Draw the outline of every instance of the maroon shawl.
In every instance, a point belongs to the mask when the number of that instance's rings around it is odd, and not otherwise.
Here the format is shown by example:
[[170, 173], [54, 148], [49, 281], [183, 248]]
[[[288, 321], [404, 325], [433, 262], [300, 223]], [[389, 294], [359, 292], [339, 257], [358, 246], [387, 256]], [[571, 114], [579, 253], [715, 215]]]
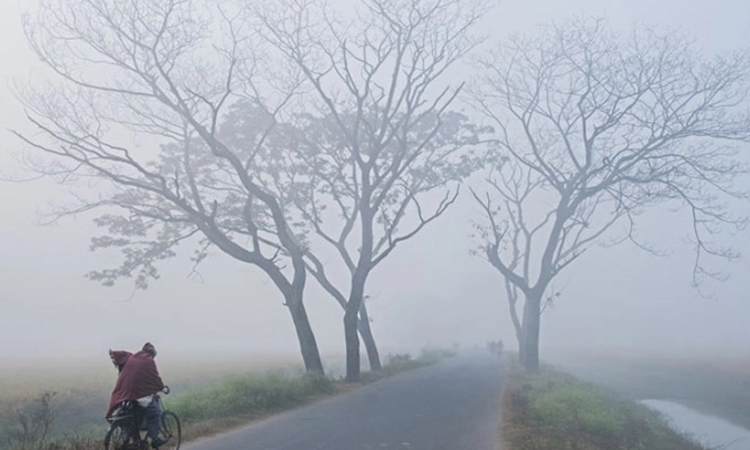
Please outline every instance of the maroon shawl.
[[111, 398], [106, 417], [109, 417], [119, 404], [127, 400], [136, 400], [143, 397], [154, 394], [164, 389], [164, 385], [158, 371], [153, 357], [144, 351], [140, 351], [134, 354], [126, 351], [112, 351], [112, 359], [120, 371]]

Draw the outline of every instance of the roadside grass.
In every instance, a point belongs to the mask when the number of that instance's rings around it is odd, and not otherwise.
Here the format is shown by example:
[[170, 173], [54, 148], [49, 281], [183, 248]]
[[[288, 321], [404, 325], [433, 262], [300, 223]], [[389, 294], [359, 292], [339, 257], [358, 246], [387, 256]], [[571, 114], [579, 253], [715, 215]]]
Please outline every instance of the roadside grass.
[[641, 449], [656, 450], [705, 450], [702, 446], [689, 438], [674, 431], [663, 421], [658, 413], [644, 406], [618, 396], [602, 387], [583, 381], [545, 366], [537, 375], [525, 375], [516, 362], [508, 361], [508, 371], [502, 397], [502, 409], [501, 436], [507, 450], [633, 450]]
[[567, 370], [585, 379], [607, 387], [626, 397], [634, 399], [661, 399], [672, 400], [708, 414], [715, 415], [750, 430], [750, 357], [736, 357], [728, 358], [704, 356], [682, 357], [632, 354], [630, 355], [585, 355], [577, 358], [561, 359], [560, 364]]
[[185, 424], [237, 416], [252, 417], [262, 416], [302, 404], [310, 399], [335, 392], [336, 388], [334, 380], [318, 374], [306, 374], [295, 376], [287, 376], [279, 374], [271, 374], [261, 376], [253, 375], [221, 381], [165, 401], [165, 408], [175, 411]]
[[[164, 408], [175, 412], [181, 419], [183, 442], [215, 434], [285, 410], [304, 405], [329, 396], [349, 391], [359, 386], [399, 373], [432, 364], [453, 355], [453, 352], [440, 350], [424, 350], [418, 358], [412, 358], [409, 354], [390, 355], [381, 372], [363, 372], [362, 382], [353, 384], [325, 376], [305, 373], [282, 366], [263, 372], [254, 370], [242, 375], [235, 373], [234, 369], [211, 375], [207, 381], [198, 376], [189, 377], [184, 371], [173, 389], [174, 393], [163, 397]], [[70, 385], [80, 385], [72, 379], [58, 380], [55, 385], [55, 431], [42, 439], [31, 439], [28, 445], [23, 445], [18, 419], [21, 411], [25, 411], [29, 419], [40, 412], [38, 398], [33, 398], [41, 392], [20, 392], [0, 391], [0, 450], [101, 450], [103, 436], [108, 426], [102, 417], [114, 377], [109, 373], [104, 394], [77, 390], [70, 395]], [[82, 419], [91, 415], [93, 422]]]

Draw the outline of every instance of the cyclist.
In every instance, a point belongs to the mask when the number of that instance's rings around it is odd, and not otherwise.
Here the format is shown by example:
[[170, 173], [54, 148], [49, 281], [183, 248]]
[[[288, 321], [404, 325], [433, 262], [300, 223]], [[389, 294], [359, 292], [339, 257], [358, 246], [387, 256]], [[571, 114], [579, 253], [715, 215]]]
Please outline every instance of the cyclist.
[[160, 376], [155, 362], [155, 358], [157, 353], [155, 347], [148, 341], [142, 349], [134, 354], [126, 351], [117, 351], [109, 350], [109, 354], [112, 361], [119, 373], [115, 386], [112, 392], [109, 406], [106, 417], [110, 417], [113, 412], [122, 402], [130, 400], [135, 401], [144, 409], [148, 435], [151, 439], [151, 446], [156, 450], [167, 441], [159, 437], [161, 410], [159, 402], [155, 401], [155, 394], [163, 390], [168, 389], [164, 384]]

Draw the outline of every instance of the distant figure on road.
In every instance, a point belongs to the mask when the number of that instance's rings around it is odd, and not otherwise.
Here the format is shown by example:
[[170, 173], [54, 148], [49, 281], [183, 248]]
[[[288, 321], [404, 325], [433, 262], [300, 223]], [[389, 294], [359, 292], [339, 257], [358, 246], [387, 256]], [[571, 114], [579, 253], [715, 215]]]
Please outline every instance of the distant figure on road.
[[135, 401], [144, 409], [148, 435], [151, 439], [153, 449], [163, 445], [165, 441], [159, 437], [160, 419], [162, 412], [158, 402], [154, 401], [154, 395], [166, 388], [160, 376], [155, 362], [156, 348], [148, 341], [136, 354], [125, 351], [117, 351], [109, 350], [109, 354], [112, 361], [119, 373], [111, 398], [106, 417], [110, 416], [121, 403], [129, 400]]
[[503, 341], [499, 339], [496, 341], [491, 341], [487, 343], [487, 350], [492, 354], [497, 355], [501, 355], [504, 347]]

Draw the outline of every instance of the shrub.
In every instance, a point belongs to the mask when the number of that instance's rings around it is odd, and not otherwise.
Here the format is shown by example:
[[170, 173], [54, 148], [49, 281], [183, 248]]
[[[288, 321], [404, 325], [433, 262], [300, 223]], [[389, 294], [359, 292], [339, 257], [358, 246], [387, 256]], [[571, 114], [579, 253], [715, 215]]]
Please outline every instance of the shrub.
[[52, 401], [56, 394], [55, 392], [45, 391], [29, 406], [17, 410], [17, 418], [21, 429], [15, 433], [15, 447], [19, 449], [41, 448], [48, 436], [55, 419], [56, 415], [52, 407]]

